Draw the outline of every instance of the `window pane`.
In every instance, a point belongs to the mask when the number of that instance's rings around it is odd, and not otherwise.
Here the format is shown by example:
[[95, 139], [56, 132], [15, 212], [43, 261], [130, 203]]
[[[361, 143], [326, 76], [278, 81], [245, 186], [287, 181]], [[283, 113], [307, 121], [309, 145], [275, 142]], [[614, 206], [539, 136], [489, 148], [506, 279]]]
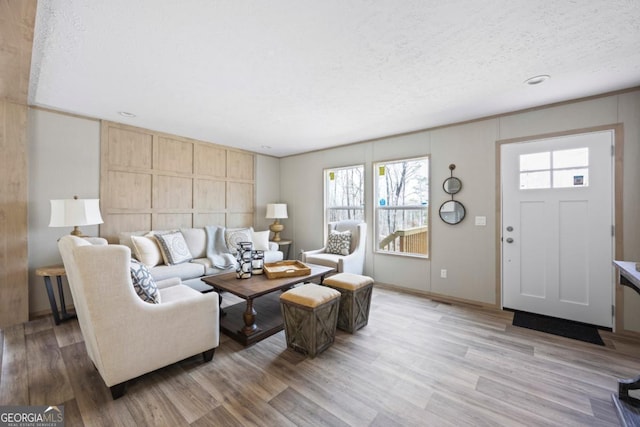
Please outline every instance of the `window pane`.
[[328, 215], [327, 222], [331, 222], [347, 220], [360, 220], [364, 221], [364, 209], [358, 208], [329, 208], [328, 211]]
[[414, 158], [388, 162], [382, 162], [375, 165], [376, 183], [376, 217], [375, 250], [380, 252], [397, 253], [425, 256], [428, 254], [428, 227], [429, 181], [428, 177], [429, 169], [428, 158]]
[[553, 169], [581, 167], [588, 166], [589, 162], [588, 161], [589, 156], [588, 147], [566, 150], [553, 151]]
[[587, 187], [589, 184], [589, 170], [586, 168], [577, 168], [575, 169], [570, 169], [554, 171], [553, 174], [553, 187], [556, 188], [579, 187]]
[[524, 190], [531, 189], [539, 189], [550, 188], [551, 184], [550, 179], [550, 171], [546, 171], [536, 172], [526, 172], [520, 173], [520, 189]]
[[542, 153], [537, 153], [522, 155], [519, 156], [520, 160], [520, 171], [542, 170], [551, 168], [550, 157], [550, 152], [540, 152]]
[[360, 165], [348, 167], [331, 169], [325, 170], [325, 203], [326, 221], [329, 222], [341, 220], [351, 220], [358, 219], [363, 220], [364, 198], [364, 166]]

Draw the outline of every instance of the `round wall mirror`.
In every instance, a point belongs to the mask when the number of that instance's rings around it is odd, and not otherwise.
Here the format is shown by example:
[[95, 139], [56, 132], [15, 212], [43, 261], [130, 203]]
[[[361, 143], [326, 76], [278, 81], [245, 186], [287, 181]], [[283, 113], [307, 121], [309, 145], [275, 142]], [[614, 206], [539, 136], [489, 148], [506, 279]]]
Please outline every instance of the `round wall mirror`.
[[458, 201], [454, 200], [449, 200], [442, 204], [439, 210], [439, 216], [445, 223], [454, 225], [460, 223], [464, 219], [466, 211], [463, 204]]
[[454, 194], [458, 193], [461, 189], [462, 185], [461, 180], [456, 177], [449, 177], [444, 181], [443, 186], [444, 191], [448, 194]]

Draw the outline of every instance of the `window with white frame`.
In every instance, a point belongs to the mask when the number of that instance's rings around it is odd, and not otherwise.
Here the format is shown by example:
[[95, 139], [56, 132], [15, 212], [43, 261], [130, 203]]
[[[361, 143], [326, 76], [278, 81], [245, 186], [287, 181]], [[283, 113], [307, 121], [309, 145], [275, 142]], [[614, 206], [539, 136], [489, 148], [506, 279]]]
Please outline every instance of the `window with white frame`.
[[345, 220], [364, 220], [364, 165], [353, 166], [325, 169], [325, 205], [326, 223], [331, 222]]
[[429, 176], [429, 157], [420, 157], [374, 163], [375, 185], [375, 238], [374, 247], [377, 252], [426, 257], [428, 256], [428, 234]]

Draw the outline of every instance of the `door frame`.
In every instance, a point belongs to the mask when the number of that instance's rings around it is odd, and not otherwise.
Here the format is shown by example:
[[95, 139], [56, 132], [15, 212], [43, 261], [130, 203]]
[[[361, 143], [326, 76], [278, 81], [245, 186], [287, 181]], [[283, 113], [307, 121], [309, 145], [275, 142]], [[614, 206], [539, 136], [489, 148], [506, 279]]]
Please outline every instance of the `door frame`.
[[[495, 145], [496, 185], [495, 189], [496, 199], [496, 214], [495, 218], [496, 242], [495, 266], [497, 275], [495, 295], [495, 306], [502, 309], [502, 290], [503, 286], [502, 267], [502, 223], [501, 176], [501, 146], [507, 144], [565, 136], [601, 131], [614, 131], [614, 174], [613, 178], [614, 190], [613, 212], [614, 230], [614, 259], [623, 259], [623, 211], [622, 207], [623, 199], [623, 123], [575, 129], [565, 131], [531, 135], [515, 138], [497, 140]], [[615, 307], [613, 326], [613, 332], [620, 332], [624, 330], [623, 322], [624, 316], [624, 291], [620, 285], [616, 283], [615, 293], [612, 297]]]

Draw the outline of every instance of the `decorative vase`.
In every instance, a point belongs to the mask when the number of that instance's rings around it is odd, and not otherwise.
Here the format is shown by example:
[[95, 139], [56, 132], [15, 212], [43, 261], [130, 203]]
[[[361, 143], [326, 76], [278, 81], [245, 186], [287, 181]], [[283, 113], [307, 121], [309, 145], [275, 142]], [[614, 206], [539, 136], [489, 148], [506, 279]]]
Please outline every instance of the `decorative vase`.
[[263, 274], [264, 262], [264, 251], [262, 250], [256, 250], [252, 251], [252, 274], [255, 275]]
[[236, 271], [236, 277], [240, 279], [246, 279], [251, 278], [253, 269], [252, 265], [253, 257], [252, 242], [239, 242], [237, 245], [237, 249], [236, 258], [237, 262]]

